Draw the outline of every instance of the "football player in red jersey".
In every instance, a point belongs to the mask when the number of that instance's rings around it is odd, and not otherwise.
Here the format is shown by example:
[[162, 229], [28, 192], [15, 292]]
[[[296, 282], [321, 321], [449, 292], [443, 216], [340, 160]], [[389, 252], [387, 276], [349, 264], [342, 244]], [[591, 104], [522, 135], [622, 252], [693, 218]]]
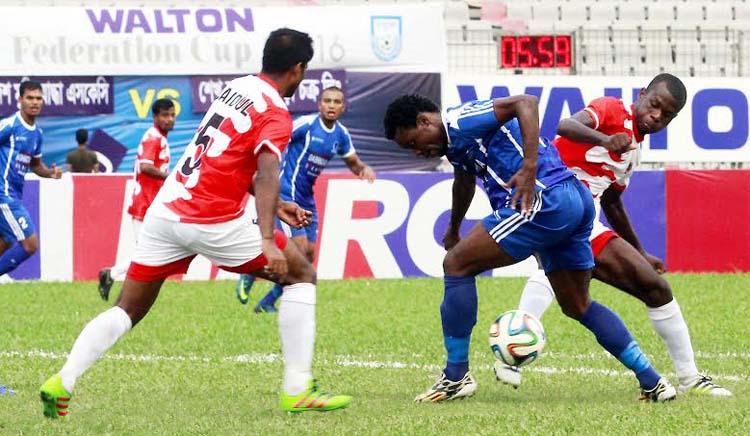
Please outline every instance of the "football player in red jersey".
[[[169, 99], [157, 99], [152, 105], [153, 125], [144, 133], [138, 148], [134, 168], [134, 184], [131, 204], [127, 211], [132, 216], [133, 234], [137, 240], [138, 232], [148, 209], [169, 174], [170, 153], [167, 135], [174, 127], [176, 116], [175, 107], [173, 101]], [[101, 298], [107, 302], [114, 281], [123, 279], [129, 267], [129, 261], [103, 269], [99, 273], [99, 284], [98, 288]]]
[[[78, 337], [63, 368], [41, 386], [41, 396], [44, 415], [53, 418], [67, 415], [69, 402], [77, 378], [146, 315], [156, 299], [163, 282], [169, 275], [184, 273], [195, 256], [199, 253], [226, 270], [257, 275], [284, 284], [278, 319], [285, 366], [281, 408], [291, 412], [331, 410], [346, 407], [352, 397], [327, 393], [316, 386], [311, 373], [315, 332], [316, 270], [295, 244], [287, 244], [283, 234], [274, 232], [276, 215], [293, 226], [308, 224], [309, 214], [294, 204], [279, 202], [279, 158], [291, 135], [292, 121], [283, 97], [292, 95], [303, 78], [308, 63], [313, 57], [312, 39], [305, 33], [285, 28], [272, 31], [264, 47], [261, 74], [242, 77], [229, 82], [220, 96], [212, 104], [183, 156], [176, 164], [145, 216], [134, 257], [115, 306], [90, 321]], [[253, 223], [243, 210], [244, 199], [248, 192], [255, 193], [258, 224]]]
[[[662, 260], [646, 252], [642, 246], [631, 224], [621, 199], [621, 195], [640, 161], [641, 143], [646, 135], [661, 131], [675, 118], [686, 102], [686, 90], [680, 79], [670, 74], [663, 73], [656, 76], [638, 95], [636, 102], [628, 109], [619, 98], [603, 97], [594, 100], [585, 108], [559, 123], [557, 133], [561, 136], [554, 141], [564, 162], [589, 189], [594, 197], [597, 213], [590, 239], [595, 260], [593, 277], [641, 300], [646, 306], [654, 328], [664, 341], [674, 364], [679, 380], [679, 391], [714, 396], [732, 396], [730, 391], [718, 385], [697, 369], [688, 328], [678, 304], [667, 281], [661, 275], [666, 271]], [[521, 296], [519, 307], [541, 318], [554, 299], [551, 286], [543, 271], [539, 270], [530, 277]], [[517, 369], [496, 362], [495, 369], [498, 379], [516, 387], [520, 385], [521, 377]], [[598, 218], [602, 210], [612, 228], [607, 228]]]

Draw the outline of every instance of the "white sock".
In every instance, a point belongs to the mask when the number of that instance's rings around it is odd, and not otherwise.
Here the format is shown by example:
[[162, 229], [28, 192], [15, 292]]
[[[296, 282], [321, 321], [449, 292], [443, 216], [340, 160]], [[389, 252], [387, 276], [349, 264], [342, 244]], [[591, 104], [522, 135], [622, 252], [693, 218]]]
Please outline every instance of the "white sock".
[[530, 313], [540, 319], [555, 299], [554, 293], [550, 283], [543, 270], [539, 269], [530, 276], [523, 290], [519, 303], [519, 309]]
[[118, 306], [114, 306], [96, 317], [87, 324], [81, 332], [76, 340], [65, 364], [59, 373], [61, 377], [63, 386], [70, 394], [73, 390], [76, 381], [92, 364], [115, 344], [117, 340], [130, 330], [132, 326], [132, 321], [124, 310]]
[[312, 376], [311, 369], [315, 337], [315, 320], [316, 286], [310, 283], [300, 283], [292, 285], [285, 286], [280, 300], [278, 321], [285, 367], [283, 387], [285, 393], [292, 396], [298, 395], [307, 389]]
[[656, 331], [664, 341], [674, 364], [680, 383], [686, 384], [695, 380], [698, 376], [698, 370], [694, 360], [694, 355], [688, 328], [682, 314], [679, 306], [675, 298], [672, 301], [658, 308], [648, 308], [648, 314]]
[[130, 265], [130, 261], [127, 262], [119, 263], [115, 265], [110, 268], [110, 273], [113, 279], [117, 281], [121, 281], [125, 279], [125, 277]]

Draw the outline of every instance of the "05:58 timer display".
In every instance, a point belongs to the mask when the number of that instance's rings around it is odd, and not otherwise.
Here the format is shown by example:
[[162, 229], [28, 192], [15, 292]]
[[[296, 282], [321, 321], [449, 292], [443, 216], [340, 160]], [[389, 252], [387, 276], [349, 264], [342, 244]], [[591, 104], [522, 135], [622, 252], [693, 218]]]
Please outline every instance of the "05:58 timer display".
[[570, 35], [524, 35], [522, 36], [502, 36], [500, 42], [500, 50], [501, 68], [570, 68], [572, 57], [572, 43]]

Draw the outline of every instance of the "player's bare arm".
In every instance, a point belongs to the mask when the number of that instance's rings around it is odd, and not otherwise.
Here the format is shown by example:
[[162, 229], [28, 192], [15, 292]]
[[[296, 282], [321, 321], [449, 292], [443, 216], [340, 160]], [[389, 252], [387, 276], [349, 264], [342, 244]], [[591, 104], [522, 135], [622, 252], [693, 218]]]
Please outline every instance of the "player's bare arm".
[[275, 219], [278, 203], [280, 184], [278, 176], [279, 161], [277, 155], [263, 149], [257, 157], [258, 165], [254, 181], [254, 186], [258, 223], [262, 237], [262, 251], [267, 260], [266, 271], [271, 275], [283, 281], [288, 269], [286, 258], [276, 245], [274, 237]]
[[512, 209], [516, 209], [516, 205], [520, 200], [520, 209], [523, 214], [530, 214], [535, 193], [535, 184], [537, 172], [537, 166], [539, 135], [538, 97], [529, 95], [519, 95], [494, 100], [494, 108], [496, 117], [500, 123], [504, 123], [514, 117], [518, 119], [523, 141], [524, 156], [523, 165], [508, 182], [508, 187], [516, 189], [510, 203]]
[[598, 145], [616, 153], [623, 153], [635, 148], [629, 136], [624, 133], [617, 133], [613, 135], [607, 135], [595, 129], [595, 123], [591, 116], [583, 109], [569, 118], [561, 120], [558, 125], [557, 134], [573, 141], [583, 143]]
[[371, 183], [375, 181], [376, 175], [372, 168], [364, 163], [359, 157], [356, 153], [351, 155], [343, 158], [343, 159], [347, 166], [353, 174], [357, 175], [361, 180], [365, 180]]
[[443, 240], [445, 249], [449, 250], [459, 242], [460, 238], [459, 232], [460, 226], [471, 203], [475, 193], [476, 185], [475, 176], [457, 168], [454, 173], [454, 178], [452, 194], [452, 203], [450, 223], [444, 235]]
[[162, 171], [154, 165], [150, 163], [143, 163], [143, 162], [139, 164], [139, 169], [141, 173], [147, 176], [160, 180], [164, 180], [168, 177], [169, 173]]
[[62, 175], [62, 169], [57, 167], [54, 163], [49, 168], [42, 162], [41, 158], [36, 157], [31, 159], [30, 168], [37, 176], [47, 178], [60, 179]]
[[627, 212], [621, 199], [621, 192], [611, 187], [601, 195], [601, 207], [608, 221], [612, 227], [618, 234], [635, 248], [652, 266], [660, 274], [666, 271], [662, 260], [645, 252], [629, 219]]

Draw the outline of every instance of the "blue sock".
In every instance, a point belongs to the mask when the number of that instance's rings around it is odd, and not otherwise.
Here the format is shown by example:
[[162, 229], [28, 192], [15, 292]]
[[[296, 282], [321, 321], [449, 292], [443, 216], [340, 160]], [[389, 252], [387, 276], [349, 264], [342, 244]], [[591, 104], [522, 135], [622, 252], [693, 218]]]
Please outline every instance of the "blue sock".
[[594, 334], [599, 344], [628, 368], [634, 372], [642, 388], [648, 390], [652, 389], [658, 383], [660, 376], [653, 368], [648, 359], [642, 351], [618, 315], [596, 301], [592, 301], [591, 305], [579, 321]]
[[259, 304], [262, 306], [274, 306], [279, 297], [282, 295], [283, 291], [281, 285], [275, 284], [273, 288], [263, 297]]
[[10, 272], [17, 268], [22, 263], [31, 256], [23, 247], [19, 242], [13, 246], [4, 253], [0, 258], [0, 276]]
[[477, 294], [475, 277], [459, 277], [445, 276], [444, 281], [445, 288], [443, 301], [440, 307], [445, 348], [447, 352], [447, 364], [444, 370], [446, 376], [449, 380], [456, 381], [461, 380], [469, 370], [469, 350], [471, 333], [477, 319]]

